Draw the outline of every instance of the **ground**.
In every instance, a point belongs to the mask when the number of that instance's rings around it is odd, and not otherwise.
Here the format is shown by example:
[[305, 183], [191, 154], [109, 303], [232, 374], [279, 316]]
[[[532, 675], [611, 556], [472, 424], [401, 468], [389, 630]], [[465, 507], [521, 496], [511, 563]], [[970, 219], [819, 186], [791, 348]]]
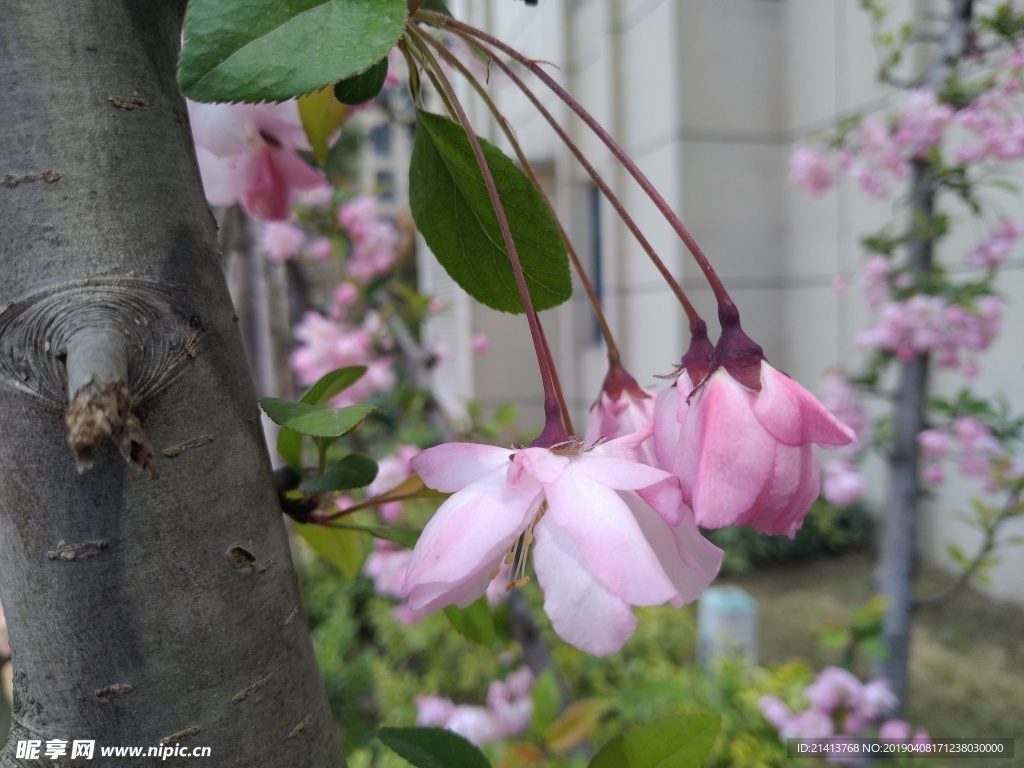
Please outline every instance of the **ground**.
[[[940, 607], [922, 608], [914, 627], [909, 720], [937, 737], [1015, 737], [1017, 757], [1013, 763], [992, 759], [976, 761], [979, 766], [1024, 765], [1024, 606], [990, 601], [974, 590], [964, 589]], [[836, 662], [836, 653], [818, 647], [815, 639], [822, 624], [847, 618], [851, 607], [870, 598], [874, 558], [871, 552], [860, 552], [806, 562], [760, 567], [748, 573], [720, 581], [740, 585], [758, 600], [761, 613], [760, 632], [761, 662], [779, 663], [798, 655], [807, 658], [815, 668]], [[923, 568], [919, 578], [918, 594], [932, 594], [948, 583], [949, 577], [935, 568]], [[957, 760], [955, 768], [968, 768], [975, 761]], [[1019, 551], [1009, 551], [1003, 556], [1020, 556]]]

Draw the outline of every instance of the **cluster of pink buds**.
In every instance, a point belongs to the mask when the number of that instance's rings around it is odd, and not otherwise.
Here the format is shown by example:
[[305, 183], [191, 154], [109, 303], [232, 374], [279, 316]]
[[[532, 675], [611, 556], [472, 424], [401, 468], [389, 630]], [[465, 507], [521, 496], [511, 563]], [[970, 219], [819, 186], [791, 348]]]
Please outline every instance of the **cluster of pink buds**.
[[485, 706], [462, 704], [456, 704], [449, 699], [435, 695], [416, 696], [416, 704], [418, 712], [417, 725], [442, 727], [459, 734], [479, 746], [521, 734], [529, 727], [533, 712], [533, 704], [531, 694], [535, 679], [528, 668], [521, 667], [508, 675], [507, 680], [494, 680], [489, 687]]
[[[782, 740], [793, 738], [809, 739], [835, 737], [861, 738], [868, 736], [873, 723], [896, 706], [897, 701], [885, 680], [876, 680], [866, 684], [844, 669], [827, 666], [803, 693], [811, 706], [795, 713], [778, 697], [767, 695], [760, 698], [759, 707], [766, 720], [777, 729]], [[888, 720], [879, 728], [879, 738], [892, 741], [910, 741], [908, 723], [898, 720]], [[914, 743], [928, 743], [928, 734], [922, 730], [913, 736]], [[840, 753], [828, 758], [830, 762], [842, 763], [851, 761]]]

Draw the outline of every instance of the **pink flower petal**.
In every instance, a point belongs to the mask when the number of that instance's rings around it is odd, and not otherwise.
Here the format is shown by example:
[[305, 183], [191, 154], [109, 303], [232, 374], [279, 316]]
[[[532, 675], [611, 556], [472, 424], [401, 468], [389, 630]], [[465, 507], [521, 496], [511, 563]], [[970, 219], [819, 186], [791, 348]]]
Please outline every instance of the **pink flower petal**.
[[[696, 456], [692, 485], [692, 505], [698, 525], [711, 528], [720, 528], [731, 524], [753, 507], [774, 470], [777, 443], [762, 427], [751, 409], [751, 392], [733, 380], [722, 368], [711, 376], [688, 415], [681, 444], [687, 457]], [[685, 490], [687, 477], [682, 477]]]
[[426, 526], [414, 551], [414, 556], [408, 567], [402, 592], [413, 609], [428, 612], [454, 602], [463, 607], [483, 595], [490, 580], [489, 575], [525, 528], [540, 504], [540, 495], [528, 495], [507, 485], [505, 470], [501, 468], [493, 471], [455, 494], [444, 503]]
[[447, 443], [427, 449], [411, 459], [410, 464], [413, 470], [417, 472], [427, 486], [443, 493], [454, 493], [479, 480], [492, 472], [509, 467], [512, 454], [512, 450], [493, 446], [464, 443]]
[[554, 484], [545, 487], [549, 512], [537, 527], [539, 529], [552, 522], [571, 536], [588, 568], [611, 593], [633, 605], [655, 605], [664, 603], [671, 599], [675, 592], [649, 543], [645, 538], [632, 512], [618, 493], [577, 473], [575, 467], [586, 459], [574, 463]]
[[618, 651], [634, 632], [637, 621], [629, 604], [609, 592], [597, 581], [589, 570], [571, 536], [546, 520], [535, 529], [534, 564], [538, 581], [545, 595], [544, 608], [559, 636], [574, 646], [594, 655], [607, 655]]
[[679, 607], [698, 598], [714, 579], [722, 565], [723, 551], [702, 536], [697, 527], [691, 511], [687, 510], [677, 525], [667, 525], [663, 518], [638, 499], [627, 493], [626, 499], [646, 539], [652, 547], [665, 573], [671, 581], [677, 593], [670, 602], [675, 607]]
[[797, 382], [762, 361], [761, 366], [762, 391], [752, 398], [753, 412], [765, 430], [781, 443], [792, 446], [815, 443], [825, 447], [837, 447], [856, 441], [855, 433], [847, 426], [838, 421], [819, 401]]

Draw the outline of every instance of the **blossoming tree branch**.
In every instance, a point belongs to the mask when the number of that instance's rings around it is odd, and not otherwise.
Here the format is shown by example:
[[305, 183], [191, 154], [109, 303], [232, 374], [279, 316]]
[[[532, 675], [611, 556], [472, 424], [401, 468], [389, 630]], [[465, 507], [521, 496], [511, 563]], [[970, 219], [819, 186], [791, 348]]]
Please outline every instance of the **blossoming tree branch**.
[[[312, 353], [327, 327], [311, 315], [296, 332], [304, 345], [292, 362], [309, 389], [298, 402], [265, 398], [262, 407], [282, 428], [278, 450], [297, 475], [305, 501], [295, 515], [301, 523], [358, 530], [412, 548], [401, 584], [392, 587], [414, 613], [476, 606], [496, 583], [504, 591], [524, 587], [535, 573], [552, 626], [565, 642], [602, 656], [619, 650], [637, 627], [633, 607], [668, 604], [678, 607], [695, 600], [717, 575], [723, 555], [698, 529], [750, 525], [762, 533], [794, 536], [822, 487], [814, 447], [839, 448], [856, 443], [855, 433], [793, 379], [769, 365], [761, 348], [742, 327], [740, 309], [685, 225], [621, 147], [540, 65], [499, 40], [452, 17], [440, 3], [397, 0], [253, 3], [236, 0], [193, 0], [186, 16], [179, 79], [190, 105], [200, 167], [211, 204], [241, 204], [250, 215], [265, 221], [264, 248], [273, 259], [286, 260], [305, 246], [317, 259], [331, 253], [331, 242], [306, 244], [291, 220], [295, 206], [330, 207], [323, 174], [297, 155], [301, 149], [322, 164], [349, 110], [377, 95], [400, 65], [416, 111], [416, 128], [409, 183], [412, 217], [433, 255], [467, 293], [490, 308], [526, 316], [542, 385], [545, 419], [542, 429], [526, 445], [496, 446], [450, 441], [409, 457], [410, 478], [389, 488], [378, 484], [360, 503], [333, 503], [340, 492], [369, 486], [379, 470], [374, 460], [352, 451], [338, 458], [337, 448], [374, 409], [362, 401], [368, 392], [387, 386], [387, 366], [342, 365], [326, 371], [325, 358]], [[535, 105], [601, 190], [680, 302], [692, 337], [687, 350], [665, 350], [666, 361], [677, 361], [668, 386], [658, 393], [645, 389], [628, 373], [600, 304], [511, 127], [488, 96], [486, 82], [453, 52], [453, 41], [502, 74]], [[682, 240], [717, 299], [717, 339], [615, 194], [536, 96], [536, 88], [550, 89], [591, 129], [640, 186]], [[569, 299], [572, 268], [590, 299], [607, 347], [608, 369], [581, 433], [572, 424], [539, 314]], [[337, 219], [354, 249], [349, 274], [355, 281], [387, 270], [390, 233], [375, 225], [367, 202], [343, 206]], [[351, 523], [355, 511], [441, 494], [447, 497], [421, 533]], [[505, 131], [518, 163], [476, 135], [451, 78], [457, 75], [482, 97]], [[352, 288], [335, 293], [336, 318], [344, 317], [355, 296]], [[409, 734], [391, 733], [385, 740], [400, 753]]]

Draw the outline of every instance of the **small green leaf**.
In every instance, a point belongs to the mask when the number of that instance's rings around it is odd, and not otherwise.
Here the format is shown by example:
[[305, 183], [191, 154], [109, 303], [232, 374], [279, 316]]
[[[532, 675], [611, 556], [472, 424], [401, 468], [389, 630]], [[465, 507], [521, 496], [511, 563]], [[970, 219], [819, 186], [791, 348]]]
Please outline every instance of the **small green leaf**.
[[350, 366], [333, 370], [323, 376], [302, 395], [300, 402], [318, 406], [324, 405], [333, 397], [346, 389], [360, 379], [367, 371], [367, 366]]
[[588, 768], [700, 768], [712, 747], [720, 726], [720, 716], [687, 716], [668, 718], [635, 726], [607, 742], [592, 759]]
[[337, 437], [345, 435], [355, 429], [371, 412], [381, 410], [373, 406], [361, 404], [338, 408], [323, 408], [304, 403], [285, 400], [277, 398], [265, 397], [260, 400], [260, 404], [271, 419], [275, 422], [305, 435], [321, 437]]
[[[511, 263], [485, 183], [465, 132], [459, 125], [443, 117], [420, 111], [410, 169], [410, 207], [416, 223], [432, 252], [453, 279], [475, 299], [499, 311], [519, 313], [524, 311]], [[493, 145], [481, 140], [483, 152], [499, 193], [535, 309], [540, 310], [557, 306], [570, 298], [572, 287], [567, 254], [554, 216], [535, 186], [513, 162]]]
[[410, 549], [414, 548], [422, 531], [403, 531], [375, 526], [347, 524], [335, 524], [335, 527], [343, 529], [363, 532], [371, 535], [377, 538], [396, 542], [402, 544]]
[[308, 524], [295, 525], [295, 530], [318, 554], [333, 565], [348, 579], [355, 579], [362, 567], [365, 556], [362, 535], [359, 531]]
[[482, 752], [474, 745], [462, 737], [450, 731], [438, 728], [381, 728], [378, 732], [378, 737], [388, 747], [417, 768], [490, 768], [490, 764]]
[[330, 149], [328, 142], [344, 121], [348, 112], [347, 106], [338, 102], [328, 87], [319, 91], [298, 98], [298, 108], [301, 121], [318, 165], [323, 169], [326, 165]]
[[298, 488], [303, 491], [311, 492], [340, 491], [363, 487], [372, 483], [378, 473], [378, 465], [372, 458], [360, 453], [351, 453], [332, 465], [321, 475], [302, 482]]
[[366, 71], [341, 80], [334, 85], [333, 91], [335, 99], [343, 105], [358, 105], [369, 101], [377, 96], [381, 91], [386, 80], [388, 69], [388, 60], [386, 56], [374, 64]]
[[317, 91], [338, 80], [364, 71], [391, 51], [400, 36], [408, 14], [404, 0], [191, 0], [185, 20], [184, 41], [178, 75], [183, 92], [196, 101], [280, 101]]
[[485, 595], [463, 609], [451, 604], [444, 609], [445, 614], [459, 634], [488, 648], [493, 646], [497, 637], [492, 614]]
[[288, 465], [297, 470], [301, 469], [302, 461], [302, 435], [296, 431], [286, 428], [282, 428], [279, 433], [277, 444], [277, 452]]
[[532, 693], [533, 710], [531, 722], [532, 729], [542, 735], [548, 727], [554, 722], [558, 715], [559, 707], [559, 697], [558, 684], [550, 668], [544, 671], [536, 680]]

